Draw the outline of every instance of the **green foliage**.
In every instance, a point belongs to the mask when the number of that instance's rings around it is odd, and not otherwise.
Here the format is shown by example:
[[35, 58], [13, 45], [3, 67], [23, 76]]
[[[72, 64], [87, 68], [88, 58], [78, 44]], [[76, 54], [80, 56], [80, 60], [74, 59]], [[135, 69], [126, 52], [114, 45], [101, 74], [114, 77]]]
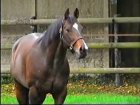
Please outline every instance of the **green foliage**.
[[1, 84], [8, 84], [13, 82], [13, 79], [10, 75], [6, 74], [4, 75], [2, 75], [1, 78]]
[[[115, 86], [115, 74], [91, 74], [93, 75], [89, 74], [75, 74], [71, 76], [70, 81], [73, 82], [83, 81], [87, 84], [100, 85], [104, 86], [105, 85], [111, 86]], [[128, 83], [132, 85], [135, 85], [140, 86], [140, 74], [120, 74], [121, 82], [121, 83], [124, 87], [126, 83]]]
[[[73, 74], [69, 80], [71, 82], [85, 81], [84, 82], [84, 83], [94, 85], [100, 85], [105, 86], [103, 85], [114, 86], [115, 84], [115, 74], [93, 74], [92, 76], [88, 74], [74, 74], [74, 76]], [[132, 85], [132, 84], [139, 85], [140, 85], [140, 74], [120, 74], [121, 78], [121, 81], [123, 85], [125, 85], [125, 81], [126, 82]], [[13, 78], [9, 75], [5, 74], [6, 75], [1, 76], [1, 84], [6, 84], [11, 83], [13, 82]]]
[[90, 76], [92, 75], [83, 74], [79, 74], [77, 75], [72, 75], [72, 77], [70, 79], [71, 83], [72, 82], [85, 81], [83, 82], [87, 84], [98, 85], [114, 85], [113, 79], [115, 78], [113, 78], [114, 74], [113, 75], [105, 74], [98, 74], [94, 75]]

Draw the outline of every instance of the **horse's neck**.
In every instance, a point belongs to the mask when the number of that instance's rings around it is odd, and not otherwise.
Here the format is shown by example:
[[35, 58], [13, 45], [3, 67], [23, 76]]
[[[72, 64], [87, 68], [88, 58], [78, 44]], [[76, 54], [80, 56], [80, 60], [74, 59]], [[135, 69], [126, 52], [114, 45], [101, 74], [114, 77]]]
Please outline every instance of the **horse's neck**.
[[63, 64], [66, 56], [66, 53], [67, 49], [63, 46], [63, 42], [61, 40], [58, 45], [56, 54], [55, 55], [55, 63], [59, 64], [59, 65]]
[[50, 43], [47, 49], [47, 56], [46, 54], [47, 58], [47, 61], [48, 65], [53, 67], [57, 65], [62, 65], [64, 62], [66, 54], [67, 49], [63, 47], [63, 45], [61, 41], [59, 40], [56, 41], [51, 43]]

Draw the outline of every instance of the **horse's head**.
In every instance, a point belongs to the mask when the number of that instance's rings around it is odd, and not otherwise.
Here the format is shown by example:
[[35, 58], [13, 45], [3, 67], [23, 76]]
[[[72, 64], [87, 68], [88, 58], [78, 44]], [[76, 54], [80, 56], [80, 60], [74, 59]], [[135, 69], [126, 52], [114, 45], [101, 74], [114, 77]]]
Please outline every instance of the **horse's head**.
[[69, 9], [67, 9], [64, 15], [63, 23], [61, 33], [61, 38], [63, 41], [66, 47], [67, 46], [73, 53], [74, 51], [79, 59], [81, 58], [85, 58], [86, 57], [88, 48], [84, 40], [83, 39], [81, 31], [82, 31], [82, 25], [80, 24], [79, 23], [77, 20], [79, 16], [79, 10], [76, 8], [74, 12], [74, 15], [72, 16], [68, 15], [71, 13], [69, 13]]

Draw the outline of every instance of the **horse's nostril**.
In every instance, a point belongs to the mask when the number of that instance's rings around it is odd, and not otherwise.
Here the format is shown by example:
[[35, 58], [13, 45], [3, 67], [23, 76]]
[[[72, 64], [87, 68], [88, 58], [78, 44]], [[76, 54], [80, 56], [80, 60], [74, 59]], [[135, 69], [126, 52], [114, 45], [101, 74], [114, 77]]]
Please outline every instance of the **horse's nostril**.
[[80, 55], [79, 59], [84, 58], [85, 58], [87, 54], [87, 50], [83, 47], [82, 47], [78, 50], [80, 50]]
[[80, 47], [80, 53], [86, 53], [86, 49], [84, 47]]
[[82, 46], [81, 48], [80, 46], [80, 53], [83, 49]]

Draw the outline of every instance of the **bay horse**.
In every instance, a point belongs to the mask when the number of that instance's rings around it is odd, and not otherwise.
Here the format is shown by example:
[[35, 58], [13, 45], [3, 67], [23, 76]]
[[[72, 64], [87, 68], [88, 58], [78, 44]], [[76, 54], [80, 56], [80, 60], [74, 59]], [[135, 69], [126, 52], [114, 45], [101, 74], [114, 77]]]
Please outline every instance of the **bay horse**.
[[19, 104], [42, 104], [44, 101], [48, 93], [52, 94], [55, 104], [63, 104], [67, 94], [67, 85], [69, 77], [70, 70], [68, 61], [66, 57], [66, 53], [69, 48], [73, 53], [75, 53], [78, 59], [85, 58], [87, 54], [88, 48], [82, 36], [81, 31], [82, 27], [78, 21], [76, 20], [79, 16], [79, 10], [76, 8], [73, 14], [74, 15], [70, 15], [69, 8], [64, 12], [64, 17], [57, 20], [56, 22], [52, 23], [44, 33], [32, 33], [24, 36], [18, 39], [14, 44], [12, 48], [12, 56], [10, 69], [12, 77], [14, 78], [15, 84], [15, 88], [17, 100]]

